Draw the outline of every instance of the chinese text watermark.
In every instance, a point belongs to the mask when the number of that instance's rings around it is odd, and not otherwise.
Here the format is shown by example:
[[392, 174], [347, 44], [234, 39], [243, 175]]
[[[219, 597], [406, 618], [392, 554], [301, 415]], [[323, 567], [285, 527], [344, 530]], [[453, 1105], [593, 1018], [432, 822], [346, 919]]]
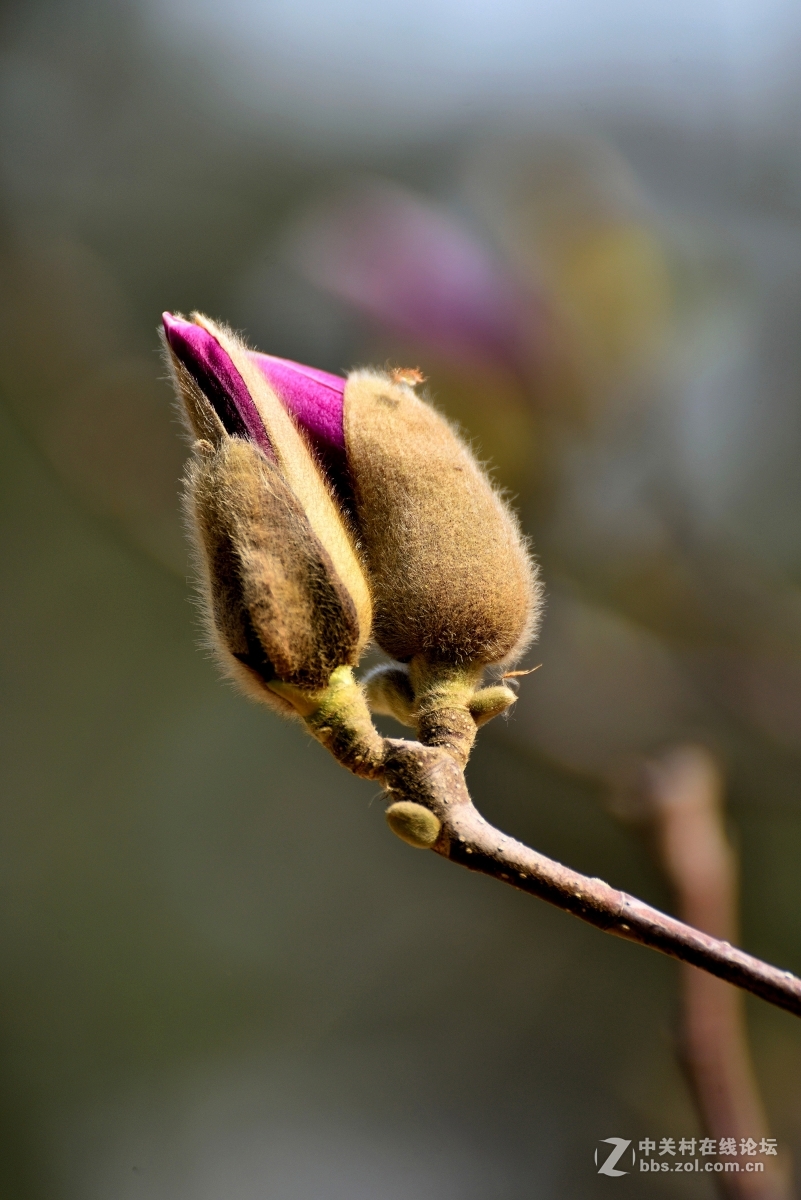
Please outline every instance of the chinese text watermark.
[[619, 1177], [635, 1172], [677, 1172], [736, 1173], [742, 1171], [752, 1173], [765, 1172], [765, 1158], [778, 1154], [777, 1140], [773, 1138], [681, 1138], [663, 1137], [659, 1139], [646, 1138], [638, 1142], [636, 1148], [632, 1139], [610, 1137], [601, 1140], [595, 1151], [595, 1163], [599, 1174], [611, 1177]]

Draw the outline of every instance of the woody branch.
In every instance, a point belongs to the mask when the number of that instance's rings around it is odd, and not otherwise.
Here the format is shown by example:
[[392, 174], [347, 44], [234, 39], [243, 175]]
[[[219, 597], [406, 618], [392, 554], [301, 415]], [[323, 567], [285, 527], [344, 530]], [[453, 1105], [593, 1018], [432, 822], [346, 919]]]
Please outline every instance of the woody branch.
[[788, 971], [778, 969], [717, 938], [700, 931], [595, 878], [587, 877], [558, 863], [492, 827], [472, 805], [461, 768], [446, 750], [403, 740], [387, 739], [382, 781], [392, 800], [410, 802], [426, 809], [439, 821], [439, 833], [430, 848], [449, 860], [538, 897], [608, 933], [649, 947], [698, 968], [801, 1017], [801, 980]]

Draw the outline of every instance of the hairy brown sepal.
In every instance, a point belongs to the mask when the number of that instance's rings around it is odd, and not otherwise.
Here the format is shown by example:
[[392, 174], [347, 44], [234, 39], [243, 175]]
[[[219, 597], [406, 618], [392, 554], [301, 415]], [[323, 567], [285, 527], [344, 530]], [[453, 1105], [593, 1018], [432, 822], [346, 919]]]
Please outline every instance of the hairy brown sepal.
[[266, 686], [275, 679], [312, 692], [325, 688], [335, 668], [356, 663], [360, 648], [360, 633], [354, 601], [335, 571], [331, 558], [312, 529], [301, 506], [276, 467], [253, 445], [237, 438], [227, 438], [193, 464], [187, 481], [187, 510], [199, 541], [212, 638], [226, 670], [250, 691], [286, 710], [289, 705]]
[[371, 710], [376, 713], [393, 717], [400, 723], [412, 728], [416, 727], [415, 706], [415, 696], [407, 668], [396, 664], [387, 664], [373, 668], [364, 678], [364, 686]]
[[512, 661], [520, 655], [534, 634], [538, 616], [539, 590], [536, 573], [516, 519], [492, 485], [470, 451], [446, 421], [409, 386], [383, 374], [361, 371], [350, 375], [345, 394], [345, 437], [357, 518], [370, 573], [374, 604], [374, 637], [393, 659], [404, 662], [419, 654], [438, 662], [488, 664]]

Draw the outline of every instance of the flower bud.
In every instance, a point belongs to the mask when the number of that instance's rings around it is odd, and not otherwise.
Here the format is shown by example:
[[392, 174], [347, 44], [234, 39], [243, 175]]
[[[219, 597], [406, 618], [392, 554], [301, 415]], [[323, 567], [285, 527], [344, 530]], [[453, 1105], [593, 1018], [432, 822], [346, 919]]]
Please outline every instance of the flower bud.
[[374, 637], [393, 659], [406, 662], [420, 656], [435, 663], [488, 665], [517, 659], [534, 634], [539, 594], [536, 576], [516, 519], [451, 426], [409, 386], [377, 372], [359, 371], [349, 376], [344, 400], [344, 431], [354, 506], [367, 560], [374, 600]]
[[321, 457], [337, 463], [337, 473], [347, 472], [344, 487], [352, 503], [369, 570], [374, 608], [374, 637], [391, 658], [408, 662], [418, 654], [441, 662], [487, 664], [514, 661], [528, 645], [536, 628], [539, 592], [536, 574], [516, 519], [453, 428], [396, 373], [396, 377], [369, 371], [353, 372], [347, 381], [266, 355], [254, 354], [253, 359], [304, 429]]
[[165, 336], [177, 391], [197, 441], [187, 477], [186, 509], [198, 546], [211, 638], [225, 669], [249, 691], [283, 709], [310, 715], [337, 670], [355, 665], [369, 637], [371, 607], [368, 589], [354, 546], [324, 478], [298, 429], [241, 342], [233, 334], [197, 314], [192, 323], [164, 314]]
[[[486, 666], [512, 662], [524, 651], [536, 630], [540, 593], [536, 572], [515, 518], [459, 436], [429, 404], [417, 396], [405, 373], [354, 372], [345, 381], [259, 354], [253, 358], [312, 439], [321, 456], [337, 463], [338, 494], [352, 509], [362, 541], [373, 597], [373, 630], [376, 641], [394, 660], [409, 664], [407, 675], [393, 667], [372, 673], [366, 685], [374, 711], [387, 712], [412, 725], [427, 744], [447, 746], [457, 757], [465, 759], [477, 727], [513, 703], [516, 695], [503, 684], [489, 690], [480, 686]], [[318, 415], [321, 405], [327, 414], [323, 430]]]

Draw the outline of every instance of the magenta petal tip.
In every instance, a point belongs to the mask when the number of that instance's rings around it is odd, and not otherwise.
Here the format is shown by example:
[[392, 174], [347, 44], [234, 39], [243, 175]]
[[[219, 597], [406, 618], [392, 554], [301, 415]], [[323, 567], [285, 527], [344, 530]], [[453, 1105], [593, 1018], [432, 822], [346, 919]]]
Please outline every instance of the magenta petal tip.
[[274, 458], [274, 452], [258, 410], [242, 377], [228, 353], [211, 333], [200, 325], [177, 318], [166, 311], [162, 316], [166, 336], [171, 350], [193, 377], [214, 409], [228, 434], [255, 442], [269, 457]]
[[318, 448], [343, 453], [345, 448], [344, 429], [344, 403], [345, 379], [289, 360], [254, 352], [251, 357], [286, 407]]

